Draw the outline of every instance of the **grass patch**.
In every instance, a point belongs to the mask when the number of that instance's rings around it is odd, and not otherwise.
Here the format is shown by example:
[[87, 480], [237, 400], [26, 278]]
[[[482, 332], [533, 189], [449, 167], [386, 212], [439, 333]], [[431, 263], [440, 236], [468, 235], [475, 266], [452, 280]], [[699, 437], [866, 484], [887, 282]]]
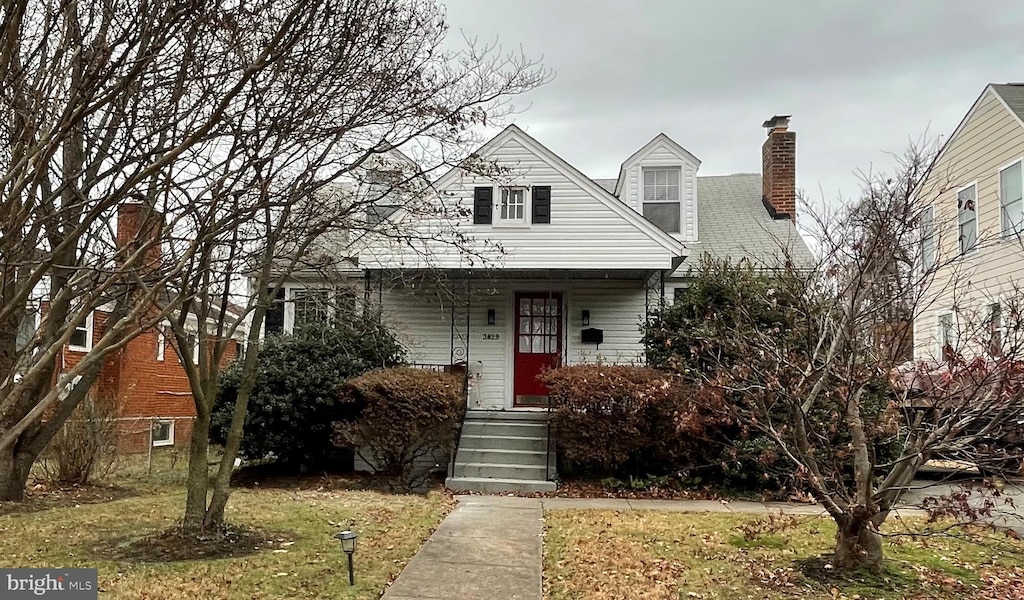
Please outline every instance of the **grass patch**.
[[[377, 599], [451, 507], [451, 499], [437, 491], [419, 495], [400, 495], [338, 489], [238, 489], [233, 492], [226, 514], [232, 525], [224, 535], [206, 540], [184, 539], [175, 532], [184, 507], [183, 462], [163, 455], [154, 469], [136, 463], [119, 475], [115, 484], [132, 490], [133, 495], [89, 503], [56, 502], [29, 512], [18, 510], [0, 515], [0, 554], [4, 567], [98, 567], [101, 597], [113, 599], [167, 599], [334, 598]], [[360, 535], [356, 561], [356, 586], [349, 587], [344, 556], [333, 535], [342, 528], [352, 528]]]
[[924, 522], [892, 522], [886, 530], [886, 567], [882, 573], [839, 573], [829, 560], [836, 529], [829, 519], [805, 516], [780, 528], [761, 528], [758, 516], [730, 514], [693, 514], [644, 511], [548, 511], [545, 515], [545, 593], [549, 600], [633, 598], [655, 599], [702, 598], [728, 599], [851, 598], [894, 599], [1014, 598], [1024, 570], [1024, 544], [986, 531], [937, 531], [926, 537], [897, 534], [923, 531]]

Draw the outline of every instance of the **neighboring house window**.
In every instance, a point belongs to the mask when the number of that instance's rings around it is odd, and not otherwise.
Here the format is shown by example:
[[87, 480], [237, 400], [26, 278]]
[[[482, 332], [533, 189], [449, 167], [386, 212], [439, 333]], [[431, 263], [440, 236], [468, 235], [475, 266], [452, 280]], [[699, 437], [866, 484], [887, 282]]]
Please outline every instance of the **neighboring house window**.
[[666, 232], [673, 233], [680, 233], [680, 168], [664, 168], [652, 169], [644, 168], [643, 173], [643, 216]]
[[933, 267], [936, 262], [937, 246], [936, 242], [934, 212], [934, 206], [929, 206], [922, 211], [920, 219], [921, 250], [921, 259], [923, 268], [927, 270]]
[[191, 352], [193, 364], [199, 365], [200, 349], [200, 342], [198, 334], [194, 332], [190, 332], [186, 334], [186, 342]]
[[18, 328], [16, 333], [15, 350], [19, 352], [27, 348], [32, 342], [39, 327], [41, 315], [37, 306], [33, 305], [29, 305], [19, 321]]
[[977, 184], [973, 184], [958, 191], [957, 197], [958, 205], [959, 240], [961, 254], [966, 254], [976, 250], [978, 243], [977, 194]]
[[76, 327], [69, 340], [69, 346], [71, 350], [78, 351], [90, 351], [93, 343], [93, 323], [94, 313], [90, 312], [86, 317], [85, 320]]
[[685, 293], [687, 288], [683, 287], [677, 287], [673, 289], [673, 303], [678, 303], [683, 297]]
[[166, 340], [165, 335], [163, 331], [157, 331], [157, 337], [156, 360], [161, 362], [165, 360], [165, 352]]
[[152, 423], [152, 446], [170, 446], [174, 444], [174, 420], [159, 420]]
[[955, 351], [957, 343], [957, 335], [953, 313], [945, 313], [938, 316], [938, 332], [939, 352], [941, 356], [945, 357]]
[[396, 201], [395, 188], [401, 177], [400, 173], [395, 171], [370, 170], [367, 177], [368, 187], [367, 225], [371, 226], [376, 225], [385, 220], [401, 206]]
[[1000, 303], [996, 302], [988, 305], [988, 323], [989, 345], [989, 353], [993, 356], [998, 356], [1002, 354], [1004, 331], [1002, 308]]
[[498, 221], [510, 224], [525, 224], [527, 189], [522, 187], [507, 187], [501, 189], [499, 216]]
[[1022, 160], [1000, 171], [1001, 232], [1003, 237], [1024, 234], [1024, 181], [1022, 171]]

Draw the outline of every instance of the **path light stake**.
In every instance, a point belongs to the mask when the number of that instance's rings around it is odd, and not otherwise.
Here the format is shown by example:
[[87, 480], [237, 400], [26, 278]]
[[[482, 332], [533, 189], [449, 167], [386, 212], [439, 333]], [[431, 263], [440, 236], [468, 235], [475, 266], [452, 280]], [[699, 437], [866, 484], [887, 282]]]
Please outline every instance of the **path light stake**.
[[356, 549], [357, 535], [349, 529], [336, 534], [335, 538], [339, 540], [343, 550], [347, 556], [349, 578], [350, 586], [354, 585], [354, 576], [353, 555]]

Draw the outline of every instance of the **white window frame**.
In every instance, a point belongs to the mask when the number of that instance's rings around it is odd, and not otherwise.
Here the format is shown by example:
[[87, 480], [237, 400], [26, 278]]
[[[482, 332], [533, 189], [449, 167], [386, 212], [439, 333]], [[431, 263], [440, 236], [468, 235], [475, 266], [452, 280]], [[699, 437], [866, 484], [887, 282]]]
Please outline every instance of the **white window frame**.
[[[999, 347], [1001, 351], [1005, 347], [1006, 339], [1006, 323], [1005, 318], [1006, 316], [1002, 298], [998, 298], [985, 304], [986, 329], [986, 333], [988, 337], [986, 341], [986, 354], [991, 354], [992, 342], [992, 333], [998, 333], [999, 339]], [[999, 320], [998, 327], [992, 328], [991, 326], [993, 314], [993, 307], [999, 308]]]
[[157, 337], [156, 360], [160, 362], [165, 361], [165, 357], [166, 337], [162, 329], [157, 329]]
[[83, 329], [85, 330], [86, 338], [86, 342], [84, 346], [72, 344], [69, 337], [68, 348], [72, 351], [83, 352], [87, 352], [91, 350], [93, 345], [94, 325], [94, 319], [95, 311], [90, 311], [86, 317], [83, 323], [75, 327], [76, 331]]
[[[500, 186], [492, 221], [495, 226], [512, 226], [521, 227], [529, 225], [530, 209], [530, 194], [527, 186], [517, 185], [510, 185], [508, 186]], [[507, 196], [515, 193], [522, 193], [521, 203], [511, 204], [507, 204]], [[506, 209], [513, 206], [522, 208], [522, 215], [519, 217], [510, 217], [506, 216], [509, 210]]]
[[937, 356], [941, 359], [945, 358], [943, 349], [946, 345], [945, 331], [943, 321], [943, 317], [949, 317], [951, 332], [951, 339], [949, 345], [954, 352], [957, 350], [958, 340], [957, 319], [954, 311], [943, 311], [936, 315], [936, 341], [938, 348]]
[[[679, 210], [678, 227], [676, 231], [664, 230], [671, 235], [680, 235], [684, 227], [683, 196], [683, 169], [681, 165], [649, 165], [641, 167], [640, 180], [640, 196], [639, 201], [640, 213], [644, 215], [644, 207], [648, 204], [654, 204], [677, 205]], [[655, 194], [655, 199], [647, 200], [647, 189], [646, 176], [648, 172], [654, 174], [656, 180], [656, 172], [674, 172], [678, 175], [676, 185], [676, 200], [669, 199], [669, 191], [673, 186], [667, 183], [663, 185], [656, 182], [652, 184]], [[666, 191], [666, 200], [660, 200], [656, 199], [658, 187], [664, 187]]]
[[[938, 262], [938, 248], [937, 230], [935, 222], [935, 204], [923, 208], [919, 219], [921, 262], [922, 270], [925, 271], [935, 266]], [[924, 228], [926, 215], [927, 213], [931, 228], [930, 234], [926, 236]], [[927, 253], [930, 249], [931, 258], [930, 262], [926, 260]]]
[[[174, 446], [174, 439], [175, 419], [156, 419], [151, 422], [151, 432], [152, 446], [155, 447]], [[165, 422], [168, 426], [168, 438], [158, 441], [153, 433], [153, 431], [158, 424], [164, 424]]]
[[[1000, 168], [998, 172], [999, 207], [1000, 217], [1000, 237], [1004, 239], [1024, 235], [1024, 158], [1020, 158]], [[1008, 214], [1005, 208], [1005, 199], [1003, 196], [1003, 173], [1008, 170], [1019, 165], [1020, 169], [1022, 196], [1020, 201], [1021, 219], [1021, 224], [1017, 230], [1013, 230], [1009, 228], [1009, 223]]]
[[[979, 213], [980, 215], [980, 203], [977, 180], [971, 183], [957, 189], [955, 198], [957, 203], [958, 243], [959, 254], [962, 256], [972, 256], [978, 253], [980, 249], [981, 235]], [[974, 200], [975, 204], [973, 212], [973, 218], [975, 230], [975, 243], [973, 247], [965, 249], [962, 231], [963, 226], [965, 222], [961, 220], [960, 199], [960, 193], [972, 188], [974, 189]]]

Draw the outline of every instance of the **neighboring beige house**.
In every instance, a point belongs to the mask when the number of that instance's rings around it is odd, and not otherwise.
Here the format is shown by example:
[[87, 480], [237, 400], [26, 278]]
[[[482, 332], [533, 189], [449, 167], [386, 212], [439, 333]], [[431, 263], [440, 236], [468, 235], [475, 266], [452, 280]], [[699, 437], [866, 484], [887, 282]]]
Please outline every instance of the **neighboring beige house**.
[[1005, 334], [1006, 306], [1015, 289], [1024, 288], [1024, 244], [1022, 238], [1024, 155], [1024, 84], [990, 84], [984, 90], [938, 154], [916, 197], [921, 207], [921, 262], [926, 269], [935, 268], [935, 274], [925, 289], [923, 308], [915, 320], [915, 359], [922, 360], [941, 358], [945, 344], [960, 350], [985, 349], [1001, 343]]

